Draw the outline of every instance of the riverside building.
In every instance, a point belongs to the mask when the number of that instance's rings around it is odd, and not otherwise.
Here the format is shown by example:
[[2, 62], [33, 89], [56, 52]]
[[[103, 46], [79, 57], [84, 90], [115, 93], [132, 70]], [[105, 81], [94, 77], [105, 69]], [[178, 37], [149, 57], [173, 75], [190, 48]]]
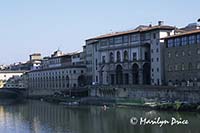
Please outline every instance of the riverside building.
[[75, 90], [78, 91], [82, 92], [81, 88], [83, 88], [86, 84], [86, 80], [85, 76], [86, 72], [86, 66], [81, 62], [84, 62], [80, 56], [83, 53], [78, 53], [64, 54], [59, 50], [53, 53], [51, 57], [46, 57], [42, 62], [41, 69], [37, 70], [30, 71], [28, 74], [29, 80], [29, 95], [32, 96], [47, 95], [51, 95], [57, 92], [67, 92]]
[[86, 47], [85, 45], [86, 53], [87, 79], [89, 78], [90, 84], [113, 85], [135, 85], [140, 84], [163, 85], [164, 81], [164, 67], [163, 62], [164, 54], [163, 56], [164, 41], [160, 39], [167, 36], [173, 33], [174, 27], [166, 25], [161, 21], [159, 21], [158, 25], [152, 26], [153, 25], [145, 26], [139, 26], [133, 30], [121, 32], [117, 32], [100, 36], [86, 40]]
[[200, 31], [198, 27], [188, 31], [180, 34], [175, 35], [164, 38], [165, 42], [165, 74], [166, 84], [170, 85], [181, 86], [200, 86]]

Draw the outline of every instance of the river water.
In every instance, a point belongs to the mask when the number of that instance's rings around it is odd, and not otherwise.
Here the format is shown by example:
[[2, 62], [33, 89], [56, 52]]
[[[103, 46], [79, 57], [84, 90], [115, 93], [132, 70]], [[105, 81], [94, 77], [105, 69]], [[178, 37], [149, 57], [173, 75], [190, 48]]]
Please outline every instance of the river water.
[[[102, 109], [102, 107], [94, 106], [67, 107], [63, 105], [58, 105], [39, 101], [31, 100], [26, 101], [18, 103], [13, 103], [0, 105], [0, 133], [200, 133], [200, 113], [186, 112], [171, 112], [163, 111], [161, 112], [138, 108], [120, 108], [112, 107], [106, 110]], [[173, 125], [167, 124], [160, 127], [160, 125], [139, 125], [141, 118], [155, 119], [160, 117], [162, 120], [166, 120], [170, 121], [172, 117], [177, 119], [181, 119], [188, 120], [189, 123], [186, 125]], [[131, 124], [130, 119], [134, 117], [138, 120], [138, 124], [135, 125]], [[135, 118], [134, 121], [131, 122], [136, 122]], [[0, 103], [3, 103], [2, 100]]]

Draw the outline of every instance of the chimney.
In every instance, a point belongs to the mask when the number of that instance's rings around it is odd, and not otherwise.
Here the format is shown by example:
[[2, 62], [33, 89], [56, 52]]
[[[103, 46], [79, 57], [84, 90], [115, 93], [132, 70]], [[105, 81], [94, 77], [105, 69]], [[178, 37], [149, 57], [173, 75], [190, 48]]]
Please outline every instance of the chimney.
[[158, 21], [158, 26], [160, 26], [164, 25], [164, 21]]

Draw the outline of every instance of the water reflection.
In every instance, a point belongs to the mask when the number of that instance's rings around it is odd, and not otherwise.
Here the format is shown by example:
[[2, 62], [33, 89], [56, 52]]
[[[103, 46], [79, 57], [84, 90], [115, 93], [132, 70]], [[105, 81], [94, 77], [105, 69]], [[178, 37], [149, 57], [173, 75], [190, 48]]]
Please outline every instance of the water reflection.
[[[199, 121], [200, 123], [200, 115], [197, 113], [190, 113], [164, 112], [160, 112], [141, 109], [135, 108], [111, 108], [105, 111], [100, 108], [102, 107], [72, 107], [70, 108], [65, 106], [52, 104], [47, 103], [38, 101], [28, 101], [24, 103], [6, 106], [0, 106], [0, 132], [4, 132], [9, 133], [13, 132], [22, 133], [48, 133], [53, 132], [64, 133], [169, 133], [167, 132], [174, 133], [180, 132], [185, 133], [200, 133]], [[130, 118], [134, 116], [138, 117], [145, 117], [152, 118], [160, 116], [163, 119], [171, 119], [171, 117], [181, 117], [190, 121], [189, 125], [172, 126], [166, 125], [161, 128], [158, 126], [144, 126], [136, 125], [134, 126], [130, 124]]]

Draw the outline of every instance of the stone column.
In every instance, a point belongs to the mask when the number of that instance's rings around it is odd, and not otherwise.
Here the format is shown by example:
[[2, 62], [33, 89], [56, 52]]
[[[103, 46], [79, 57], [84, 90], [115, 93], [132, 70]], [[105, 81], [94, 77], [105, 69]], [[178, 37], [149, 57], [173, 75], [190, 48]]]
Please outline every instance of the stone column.
[[142, 85], [143, 83], [143, 69], [141, 68], [139, 68], [139, 75], [138, 73], [139, 77], [139, 84]]
[[130, 71], [129, 76], [129, 83], [130, 85], [133, 84], [133, 76], [132, 71]]

